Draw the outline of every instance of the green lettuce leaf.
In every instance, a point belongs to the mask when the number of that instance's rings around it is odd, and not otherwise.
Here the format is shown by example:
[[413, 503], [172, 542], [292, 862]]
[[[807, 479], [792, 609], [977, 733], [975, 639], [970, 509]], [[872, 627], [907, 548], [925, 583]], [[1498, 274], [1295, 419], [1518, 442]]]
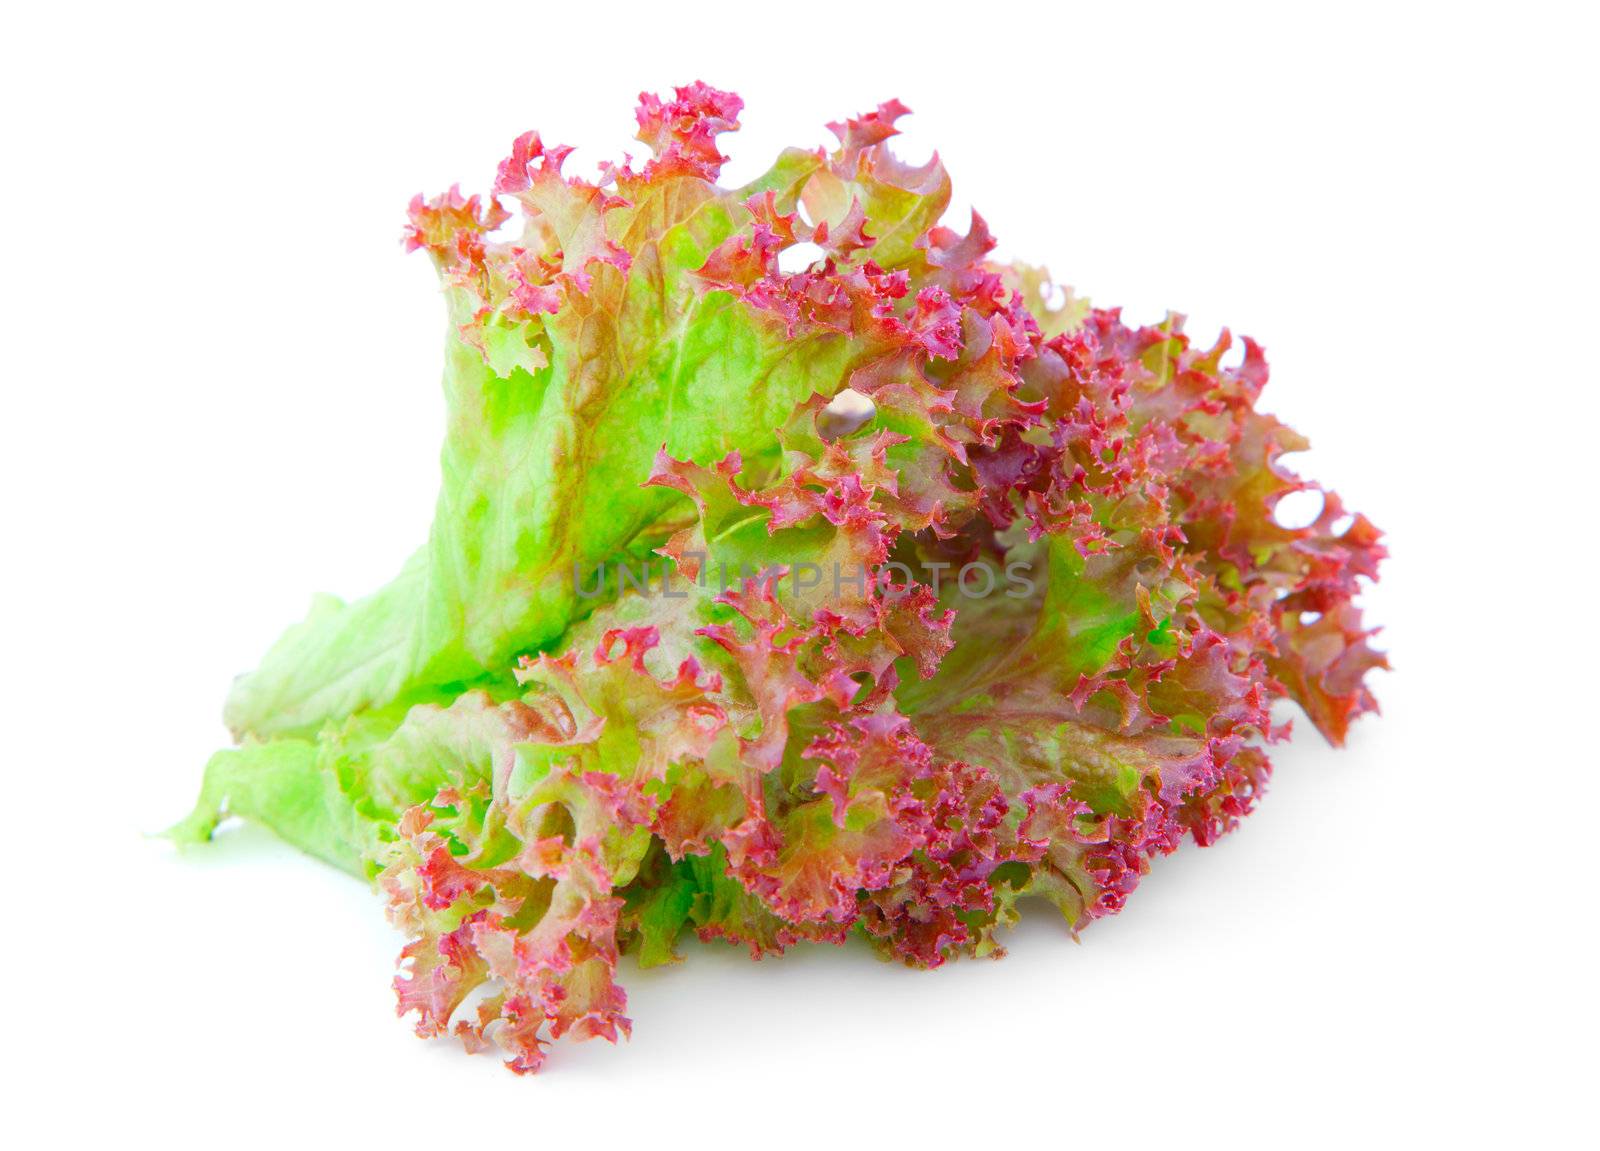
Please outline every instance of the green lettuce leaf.
[[449, 313], [444, 378], [448, 414], [437, 509], [429, 540], [388, 587], [350, 604], [323, 597], [232, 690], [224, 715], [235, 735], [313, 734], [325, 722], [365, 708], [418, 698], [441, 685], [470, 685], [551, 642], [585, 609], [574, 576], [612, 558], [678, 502], [669, 491], [642, 486], [661, 447], [680, 459], [713, 462], [736, 450], [752, 460], [777, 458], [773, 432], [808, 395], [837, 390], [850, 348], [843, 334], [823, 330], [795, 339], [727, 291], [707, 289], [697, 274], [711, 252], [751, 218], [745, 203], [755, 192], [775, 190], [777, 204], [790, 207], [807, 165], [788, 157], [748, 189], [722, 190], [713, 184], [720, 158], [699, 139], [737, 124], [708, 98], [649, 139], [661, 154], [640, 172], [614, 171], [615, 193], [559, 172], [566, 150], [544, 147], [534, 134], [520, 138], [495, 187], [523, 211], [522, 234], [510, 241], [489, 238], [506, 213], [455, 193], [413, 205], [409, 244], [429, 251], [441, 271]]

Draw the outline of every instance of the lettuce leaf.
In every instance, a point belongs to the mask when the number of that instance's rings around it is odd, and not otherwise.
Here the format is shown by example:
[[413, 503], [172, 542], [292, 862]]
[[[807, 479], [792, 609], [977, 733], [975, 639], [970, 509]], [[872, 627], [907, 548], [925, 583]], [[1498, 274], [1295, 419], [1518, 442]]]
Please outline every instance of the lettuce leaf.
[[[841, 333], [822, 331], [789, 341], [724, 291], [706, 291], [696, 272], [748, 214], [742, 203], [754, 192], [717, 189], [716, 134], [736, 126], [738, 99], [699, 86], [658, 110], [640, 108], [641, 134], [659, 154], [639, 171], [612, 169], [605, 187], [560, 174], [568, 149], [544, 146], [535, 133], [518, 139], [494, 186], [521, 208], [521, 234], [501, 242], [489, 234], [509, 217], [499, 203], [450, 193], [412, 205], [407, 245], [428, 252], [441, 273], [448, 310], [444, 386], [448, 410], [437, 511], [429, 540], [388, 587], [350, 605], [325, 597], [234, 687], [224, 714], [235, 735], [312, 734], [325, 721], [453, 684], [467, 684], [556, 639], [581, 610], [571, 570], [611, 558], [673, 505], [669, 492], [642, 487], [659, 446], [682, 458], [710, 461], [737, 449], [754, 458], [776, 454], [771, 432], [805, 396], [836, 387], [849, 346]], [[781, 205], [793, 204], [793, 161], [755, 182]]]
[[[516, 1072], [537, 1070], [551, 1039], [629, 1034], [618, 959], [673, 963], [687, 933], [768, 953], [862, 935], [886, 955], [916, 966], [1003, 952], [1000, 935], [1027, 894], [1053, 902], [1072, 930], [1122, 907], [1155, 857], [1226, 834], [1255, 806], [1269, 779], [1273, 701], [1288, 696], [1334, 744], [1375, 704], [1365, 674], [1384, 665], [1354, 600], [1384, 554], [1378, 531], [1328, 493], [1313, 525], [1286, 528], [1273, 513], [1284, 495], [1314, 488], [1281, 462], [1306, 441], [1256, 408], [1268, 371], [1258, 344], [1192, 346], [1177, 315], [1145, 327], [1054, 290], [1045, 271], [997, 264], [982, 216], [963, 235], [939, 224], [951, 186], [940, 160], [906, 167], [886, 147], [906, 109], [896, 101], [838, 125], [833, 152], [790, 150], [747, 188], [718, 188], [719, 135], [737, 125], [738, 98], [700, 84], [641, 100], [637, 120], [651, 160], [606, 166], [594, 182], [561, 174], [568, 150], [520, 136], [486, 200], [451, 192], [412, 205], [407, 245], [430, 253], [446, 286], [448, 425], [431, 539], [390, 586], [349, 606], [324, 599], [234, 688], [226, 714], [241, 743], [212, 759], [197, 808], [171, 835], [199, 842], [228, 814], [258, 820], [313, 855], [377, 882], [407, 943], [395, 992], [420, 1033], [500, 1049]], [[779, 254], [804, 242], [822, 253], [808, 268], [785, 271]]]

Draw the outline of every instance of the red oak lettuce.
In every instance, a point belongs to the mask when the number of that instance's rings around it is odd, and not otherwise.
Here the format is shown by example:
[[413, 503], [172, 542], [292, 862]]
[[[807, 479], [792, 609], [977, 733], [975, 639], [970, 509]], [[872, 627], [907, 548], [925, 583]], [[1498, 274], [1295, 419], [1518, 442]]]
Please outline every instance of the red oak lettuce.
[[[1121, 907], [1157, 855], [1215, 840], [1252, 809], [1270, 774], [1271, 704], [1287, 695], [1334, 744], [1373, 702], [1363, 676], [1383, 664], [1353, 600], [1384, 554], [1375, 528], [1328, 493], [1315, 523], [1287, 528], [1273, 514], [1284, 495], [1313, 488], [1279, 461], [1306, 441], [1255, 407], [1268, 373], [1259, 345], [1193, 347], [1176, 316], [1142, 328], [1067, 296], [1052, 306], [1045, 274], [991, 262], [989, 229], [976, 212], [965, 235], [940, 225], [951, 183], [939, 161], [906, 167], [885, 146], [906, 109], [894, 102], [838, 125], [834, 151], [788, 150], [752, 185], [720, 188], [718, 135], [737, 126], [739, 98], [697, 83], [637, 110], [648, 162], [605, 167], [594, 182], [562, 173], [568, 150], [520, 136], [488, 195], [414, 200], [405, 241], [437, 264], [449, 306], [443, 482], [431, 538], [391, 586], [355, 604], [324, 600], [235, 688], [226, 712], [240, 743], [212, 760], [200, 804], [174, 837], [203, 840], [226, 813], [257, 819], [316, 856], [376, 880], [407, 943], [395, 991], [420, 1032], [502, 1049], [517, 1072], [537, 1069], [550, 1039], [628, 1032], [618, 956], [668, 963], [685, 932], [766, 953], [857, 934], [885, 954], [925, 968], [961, 954], [994, 955], [1025, 894], [1054, 902], [1073, 929]], [[779, 254], [804, 242], [821, 252], [803, 271], [784, 271]]]

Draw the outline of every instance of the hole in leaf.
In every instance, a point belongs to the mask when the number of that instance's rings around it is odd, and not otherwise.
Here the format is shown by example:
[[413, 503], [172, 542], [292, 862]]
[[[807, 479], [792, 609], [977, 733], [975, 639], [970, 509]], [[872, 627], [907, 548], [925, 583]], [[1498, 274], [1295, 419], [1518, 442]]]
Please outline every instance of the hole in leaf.
[[1304, 529], [1314, 523], [1321, 514], [1324, 506], [1323, 492], [1312, 489], [1289, 492], [1278, 501], [1273, 510], [1273, 519], [1281, 527], [1292, 530]]
[[825, 254], [819, 246], [809, 242], [798, 242], [780, 251], [778, 258], [778, 267], [781, 272], [792, 275], [806, 270], [823, 259]]
[[847, 387], [836, 394], [817, 416], [816, 424], [819, 435], [825, 440], [834, 440], [850, 434], [858, 430], [874, 418], [876, 413], [875, 405], [869, 397]]

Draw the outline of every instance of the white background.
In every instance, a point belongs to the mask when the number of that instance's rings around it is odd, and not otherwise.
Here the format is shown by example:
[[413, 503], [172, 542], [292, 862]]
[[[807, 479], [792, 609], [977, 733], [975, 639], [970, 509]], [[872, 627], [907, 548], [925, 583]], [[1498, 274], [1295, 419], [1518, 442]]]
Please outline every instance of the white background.
[[[8, 771], [4, 962], [7, 1123], [27, 1147], [125, 1133], [176, 1146], [649, 1146], [990, 1144], [1271, 1146], [1488, 1139], [1569, 1146], [1586, 1127], [1595, 1034], [1594, 445], [1596, 366], [1595, 26], [1573, 6], [1176, 9], [763, 5], [497, 7], [453, 16], [444, 4], [365, 11], [277, 3], [237, 14], [229, 7], [33, 6], [5, 17], [3, 230], [4, 761]], [[225, 688], [321, 590], [355, 596], [384, 582], [427, 529], [435, 481], [442, 315], [431, 267], [397, 242], [414, 191], [485, 190], [512, 137], [526, 127], [579, 146], [573, 172], [630, 148], [634, 95], [701, 77], [747, 100], [726, 183], [752, 177], [784, 146], [826, 143], [824, 123], [897, 95], [915, 110], [901, 154], [920, 160], [936, 145], [956, 180], [955, 226], [978, 204], [1010, 256], [1046, 263], [1093, 298], [1148, 321], [1175, 307], [1205, 340], [1224, 322], [1265, 342], [1274, 372], [1264, 403], [1315, 440], [1303, 464], [1388, 530], [1393, 556], [1369, 602], [1398, 668], [1375, 684], [1385, 709], [1336, 754], [1303, 723], [1259, 812], [1222, 845], [1161, 860], [1122, 916], [1094, 924], [1077, 946], [1044, 915], [1020, 928], [1008, 959], [908, 973], [847, 947], [752, 964], [735, 952], [691, 946], [684, 966], [643, 974], [624, 966], [637, 1037], [628, 1045], [557, 1045], [546, 1073], [523, 1080], [447, 1044], [421, 1044], [392, 1013], [393, 935], [372, 893], [249, 828], [182, 859], [149, 833], [186, 811], [214, 746]]]

